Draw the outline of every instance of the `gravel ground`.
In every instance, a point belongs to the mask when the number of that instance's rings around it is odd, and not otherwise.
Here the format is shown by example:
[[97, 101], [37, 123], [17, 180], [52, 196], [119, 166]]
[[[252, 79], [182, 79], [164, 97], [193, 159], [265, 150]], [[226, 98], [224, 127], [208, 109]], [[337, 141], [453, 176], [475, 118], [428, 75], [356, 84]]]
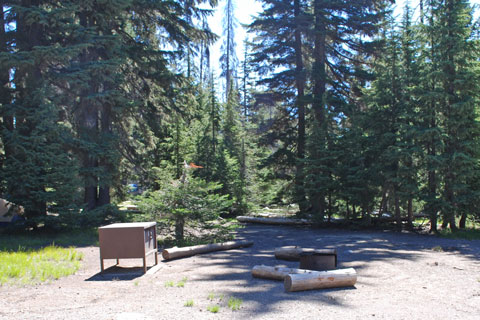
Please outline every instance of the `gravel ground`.
[[[253, 240], [255, 244], [251, 247], [202, 255], [160, 263], [157, 272], [144, 275], [140, 273], [141, 260], [120, 260], [120, 267], [111, 267], [106, 274], [99, 274], [99, 253], [97, 247], [78, 248], [84, 255], [83, 266], [75, 275], [45, 284], [23, 287], [0, 286], [0, 319], [239, 319], [470, 319], [478, 319], [480, 312], [480, 241], [449, 240], [431, 236], [391, 232], [356, 231], [249, 225], [238, 231], [237, 239]], [[290, 245], [323, 248], [337, 248], [339, 268], [354, 267], [358, 274], [357, 284], [351, 288], [333, 289], [286, 293], [282, 282], [251, 278], [251, 268], [259, 264], [298, 267], [298, 262], [276, 261], [273, 254], [275, 248]], [[243, 300], [239, 310], [233, 311], [226, 305], [231, 297]], [[218, 313], [208, 311], [209, 306], [220, 305]], [[106, 267], [114, 265], [114, 260], [106, 260]], [[184, 287], [176, 286], [182, 279], [186, 279]], [[193, 300], [193, 307], [184, 306], [188, 300]], [[149, 265], [153, 265], [153, 258], [149, 257]], [[165, 286], [170, 282], [174, 287]]]

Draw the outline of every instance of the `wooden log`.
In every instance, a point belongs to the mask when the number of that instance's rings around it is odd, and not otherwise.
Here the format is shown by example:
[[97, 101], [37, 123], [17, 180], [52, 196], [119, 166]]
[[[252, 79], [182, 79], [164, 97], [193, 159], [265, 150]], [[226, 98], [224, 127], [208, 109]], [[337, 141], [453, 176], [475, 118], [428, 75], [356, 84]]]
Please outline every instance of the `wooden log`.
[[258, 217], [242, 216], [238, 216], [237, 219], [240, 222], [257, 223], [262, 224], [283, 225], [307, 225], [311, 224], [311, 221], [305, 219], [301, 219], [279, 218], [266, 218]]
[[295, 246], [289, 246], [291, 247], [286, 247], [276, 248], [274, 252], [276, 260], [277, 259], [282, 260], [295, 261], [299, 261], [302, 253], [318, 252], [326, 255], [330, 254], [332, 255], [336, 255], [336, 249], [321, 249], [307, 248], [303, 248]]
[[248, 247], [253, 245], [253, 241], [248, 241], [245, 240], [241, 241], [233, 241], [222, 243], [217, 243], [204, 245], [200, 245], [180, 248], [176, 247], [162, 250], [162, 255], [165, 260], [169, 260], [183, 257], [187, 257], [210, 252], [218, 251], [227, 250], [244, 247]]
[[346, 287], [355, 285], [357, 278], [356, 272], [352, 267], [347, 269], [342, 269], [326, 271], [319, 271], [308, 273], [289, 274], [285, 277], [284, 282], [285, 291], [289, 292], [298, 291], [329, 288]]
[[255, 265], [252, 270], [252, 276], [258, 278], [262, 278], [276, 280], [284, 280], [287, 275], [290, 274], [308, 273], [317, 272], [317, 271], [308, 270], [292, 268], [280, 267], [276, 267], [261, 265]]

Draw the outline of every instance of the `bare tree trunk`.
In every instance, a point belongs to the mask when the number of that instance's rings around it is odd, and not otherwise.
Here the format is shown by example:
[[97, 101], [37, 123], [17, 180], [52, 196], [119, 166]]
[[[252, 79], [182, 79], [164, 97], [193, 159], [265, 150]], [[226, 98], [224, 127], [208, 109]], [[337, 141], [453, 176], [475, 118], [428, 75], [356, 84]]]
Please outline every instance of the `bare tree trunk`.
[[413, 226], [413, 200], [410, 198], [409, 197], [407, 204], [407, 219], [408, 217], [407, 224], [408, 228], [412, 228]]
[[[111, 200], [110, 193], [110, 188], [112, 181], [111, 173], [113, 170], [113, 166], [110, 159], [104, 158], [99, 160], [99, 164], [103, 169], [105, 171], [102, 178], [99, 179], [99, 186], [98, 195], [97, 206], [101, 206], [105, 205], [110, 204]], [[105, 104], [102, 109], [101, 120], [101, 131], [104, 135], [108, 136], [112, 136], [111, 119], [111, 107]]]
[[[94, 103], [89, 99], [95, 92], [95, 84], [91, 83], [90, 86], [82, 91], [79, 104], [79, 126], [80, 138], [88, 141], [89, 144], [95, 143], [98, 136], [99, 120], [98, 109]], [[98, 193], [98, 177], [94, 172], [98, 166], [98, 159], [87, 149], [81, 150], [82, 165], [82, 169], [84, 172], [84, 201], [87, 210], [96, 209]], [[84, 49], [84, 51], [80, 57], [80, 63], [86, 64], [93, 60], [95, 56], [91, 49]], [[93, 18], [88, 16], [86, 12], [82, 12], [79, 16], [80, 23], [83, 27], [88, 28], [93, 24]]]
[[231, 75], [232, 75], [230, 63], [231, 55], [231, 43], [230, 39], [232, 35], [230, 34], [233, 32], [232, 27], [233, 29], [232, 21], [233, 17], [232, 16], [233, 12], [230, 9], [231, 5], [232, 7], [231, 0], [227, 0], [227, 2], [226, 6], [228, 6], [227, 15], [227, 37], [226, 58], [226, 74], [225, 72], [226, 80], [226, 100], [227, 102], [230, 94], [231, 80]]
[[296, 76], [295, 78], [297, 90], [297, 97], [296, 101], [298, 112], [298, 123], [297, 146], [297, 156], [295, 181], [296, 185], [296, 196], [300, 212], [306, 211], [307, 207], [307, 202], [304, 187], [304, 168], [305, 146], [305, 99], [304, 95], [305, 85], [305, 72], [303, 64], [302, 43], [302, 34], [300, 28], [301, 11], [300, 0], [294, 0], [295, 31], [295, 48], [296, 70]]
[[381, 217], [384, 211], [385, 203], [387, 200], [387, 193], [388, 191], [387, 184], [385, 184], [382, 189], [382, 197], [379, 208], [378, 213], [378, 217]]
[[[3, 130], [0, 133], [2, 139], [4, 151], [4, 156], [6, 160], [12, 155], [13, 151], [10, 144], [6, 142], [5, 136], [2, 133], [7, 132], [12, 133], [14, 128], [13, 119], [13, 115], [7, 112], [7, 110], [4, 106], [7, 104], [11, 103], [12, 96], [10, 92], [9, 85], [9, 70], [3, 68], [3, 65], [1, 69], [0, 80], [0, 105], [2, 105], [2, 112], [1, 117], [0, 126]], [[0, 8], [3, 10], [0, 10], [0, 53], [8, 53], [8, 47], [5, 29], [5, 18], [3, 9], [5, 1], [0, 1]]]
[[351, 211], [350, 213], [350, 208], [348, 200], [346, 200], [346, 220], [349, 220], [350, 219]]
[[[438, 214], [438, 210], [437, 206], [432, 204], [433, 199], [437, 197], [437, 179], [436, 170], [429, 166], [428, 173], [428, 186], [430, 202], [426, 205], [425, 209], [428, 213], [430, 218], [430, 232], [437, 232]], [[429, 118], [430, 129], [432, 130], [437, 127], [436, 120], [436, 103], [433, 97], [430, 103]], [[427, 145], [428, 152], [428, 156], [432, 158], [436, 156], [436, 140], [433, 135]], [[432, 58], [435, 54], [435, 46], [433, 45], [435, 42], [432, 35], [432, 38], [430, 39], [431, 45], [430, 54]], [[433, 93], [436, 89], [436, 83], [435, 79], [431, 83], [431, 87], [430, 89]], [[433, 24], [432, 19], [434, 18], [430, 16], [430, 24]], [[423, 6], [423, 1], [421, 1], [421, 5]], [[420, 17], [423, 18], [424, 14]], [[422, 22], [423, 25], [423, 19]]]
[[[449, 63], [444, 64], [444, 72], [448, 75], [444, 81], [444, 89], [447, 94], [445, 115], [446, 119], [447, 140], [445, 144], [445, 154], [453, 158], [456, 151], [455, 149], [456, 130], [452, 124], [451, 124], [454, 105], [456, 103], [455, 98], [455, 87], [454, 83], [456, 77], [455, 62], [452, 44], [449, 42], [447, 50], [447, 59]], [[445, 220], [448, 220], [451, 230], [456, 230], [456, 224], [455, 220], [456, 212], [456, 202], [453, 188], [456, 178], [452, 166], [447, 166], [445, 176], [445, 184], [444, 189], [445, 199], [452, 209], [445, 214]], [[453, 32], [453, 6], [453, 0], [446, 0], [447, 14], [448, 37], [451, 37]]]
[[400, 206], [400, 202], [398, 194], [396, 189], [394, 189], [395, 208], [395, 217], [397, 228], [402, 228], [402, 223]]
[[[326, 82], [327, 78], [326, 73], [326, 26], [325, 26], [321, 1], [317, 0], [314, 2], [315, 28], [314, 50], [313, 83], [313, 101], [312, 106], [315, 121], [314, 125], [322, 137], [317, 137], [321, 140], [314, 142], [318, 144], [314, 149], [312, 156], [313, 160], [320, 160], [321, 156], [319, 149], [325, 148], [325, 143], [323, 135], [323, 131], [325, 130], [325, 122], [324, 97], [326, 90]], [[315, 182], [315, 191], [311, 198], [312, 208], [315, 213], [319, 216], [323, 217], [325, 213], [325, 194], [321, 191], [324, 187]], [[318, 175], [326, 174], [323, 172], [316, 172], [313, 174]]]
[[184, 230], [185, 220], [183, 216], [176, 216], [175, 219], [175, 236], [176, 240], [183, 240], [184, 238]]
[[459, 223], [459, 228], [464, 229], [466, 228], [467, 213], [464, 211], [463, 210]]

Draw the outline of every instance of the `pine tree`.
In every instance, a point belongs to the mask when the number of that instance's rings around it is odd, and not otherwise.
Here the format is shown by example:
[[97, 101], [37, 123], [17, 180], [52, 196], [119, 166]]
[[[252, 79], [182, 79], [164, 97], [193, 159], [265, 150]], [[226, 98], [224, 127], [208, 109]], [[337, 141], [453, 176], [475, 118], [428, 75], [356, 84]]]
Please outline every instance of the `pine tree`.
[[307, 40], [306, 34], [312, 18], [307, 14], [308, 8], [308, 1], [285, 1], [269, 0], [263, 2], [264, 10], [249, 27], [251, 32], [256, 32], [257, 38], [253, 46], [254, 53], [252, 61], [256, 66], [256, 72], [263, 76], [259, 83], [268, 86], [270, 90], [280, 93], [276, 99], [282, 99], [286, 102], [281, 106], [288, 108], [279, 112], [274, 129], [282, 126], [281, 133], [277, 136], [272, 132], [269, 141], [281, 140], [283, 145], [272, 157], [271, 162], [279, 163], [278, 157], [284, 157], [291, 160], [283, 162], [289, 167], [295, 167], [295, 182], [294, 201], [300, 205], [300, 210], [305, 212], [306, 206], [303, 171], [305, 147], [305, 107], [306, 103], [305, 94], [307, 77], [304, 65], [304, 44]]
[[404, 9], [404, 13], [402, 18], [400, 34], [402, 66], [402, 96], [404, 108], [404, 116], [402, 119], [400, 129], [403, 138], [400, 155], [402, 163], [399, 174], [402, 184], [402, 196], [406, 198], [407, 204], [407, 224], [411, 229], [413, 226], [413, 200], [420, 197], [419, 178], [419, 166], [415, 163], [421, 153], [421, 151], [417, 144], [418, 138], [417, 134], [419, 126], [418, 115], [416, 107], [419, 103], [418, 95], [419, 85], [419, 62], [416, 54], [419, 50], [419, 46], [414, 42], [417, 40], [414, 26], [412, 23], [412, 10], [407, 4]]
[[[376, 79], [372, 84], [368, 103], [369, 109], [366, 114], [367, 121], [364, 125], [364, 130], [374, 137], [377, 142], [371, 147], [377, 156], [376, 169], [379, 177], [381, 189], [381, 199], [378, 214], [380, 218], [390, 200], [393, 204], [397, 226], [401, 228], [402, 220], [401, 203], [406, 202], [411, 220], [412, 214], [411, 210], [412, 200], [416, 188], [415, 173], [412, 167], [413, 145], [412, 141], [413, 121], [414, 117], [409, 99], [411, 94], [409, 87], [411, 81], [412, 63], [409, 44], [404, 42], [408, 40], [391, 18], [384, 33], [383, 40], [385, 44], [374, 63], [374, 70], [376, 74]], [[408, 25], [408, 6], [406, 11], [407, 19], [404, 23]]]
[[[0, 54], [2, 58], [0, 60], [0, 113], [0, 141], [2, 145], [2, 155], [0, 163], [0, 168], [3, 168], [3, 161], [10, 156], [12, 152], [7, 145], [5, 147], [5, 142], [6, 136], [12, 133], [13, 129], [13, 117], [9, 110], [8, 106], [12, 101], [13, 97], [10, 82], [10, 71], [13, 66], [6, 58], [12, 50], [12, 31], [6, 30], [7, 26], [11, 19], [11, 9], [6, 9], [7, 1], [0, 1], [0, 6], [2, 9], [0, 13], [0, 22], [1, 26], [0, 33]], [[0, 186], [4, 182], [0, 181]], [[0, 188], [1, 191], [4, 188]]]
[[313, 83], [312, 94], [312, 117], [309, 156], [306, 161], [309, 174], [306, 179], [309, 191], [309, 200], [313, 211], [320, 219], [324, 216], [326, 204], [324, 199], [335, 184], [331, 173], [333, 164], [328, 150], [330, 145], [336, 145], [332, 138], [336, 134], [330, 130], [335, 128], [335, 118], [343, 117], [345, 107], [359, 88], [351, 85], [355, 78], [361, 78], [363, 74], [361, 67], [363, 63], [360, 57], [370, 54], [372, 47], [370, 42], [361, 40], [362, 36], [372, 37], [376, 33], [378, 23], [383, 15], [383, 1], [354, 1], [347, 4], [340, 1], [326, 1], [314, 0], [312, 6], [314, 19], [312, 32], [310, 36], [314, 44], [313, 61], [311, 79]]
[[69, 48], [60, 47], [59, 31], [50, 25], [50, 21], [58, 21], [60, 30], [67, 30], [70, 22], [69, 16], [55, 5], [47, 1], [22, 1], [10, 9], [11, 19], [16, 23], [14, 42], [15, 50], [3, 51], [3, 61], [7, 61], [7, 69], [1, 70], [10, 70], [13, 83], [13, 100], [7, 101], [8, 111], [4, 113], [5, 127], [2, 133], [6, 151], [6, 156], [2, 170], [2, 177], [6, 184], [5, 194], [8, 200], [24, 207], [26, 216], [31, 226], [35, 227], [39, 221], [45, 222], [47, 210], [55, 213], [64, 214], [75, 207], [78, 187], [76, 175], [77, 171], [75, 159], [68, 146], [72, 144], [72, 136], [67, 124], [62, 116], [60, 100], [55, 88], [58, 72], [54, 66], [62, 65], [69, 56]]
[[[437, 13], [438, 21], [436, 31], [440, 34], [438, 46], [441, 72], [439, 79], [444, 94], [442, 98], [441, 112], [444, 118], [443, 123], [445, 130], [444, 140], [445, 150], [442, 156], [444, 164], [442, 169], [444, 186], [442, 197], [444, 202], [443, 211], [443, 217], [452, 230], [456, 229], [455, 216], [461, 216], [466, 217], [466, 212], [474, 200], [478, 191], [469, 185], [471, 175], [477, 171], [477, 144], [479, 132], [475, 103], [478, 92], [478, 82], [475, 77], [475, 67], [478, 63], [477, 49], [471, 40], [472, 32], [472, 13], [468, 1], [456, 0], [448, 0], [439, 4]], [[463, 228], [466, 219], [463, 218]]]
[[222, 130], [223, 136], [222, 147], [225, 157], [227, 166], [223, 169], [225, 173], [221, 175], [225, 178], [220, 180], [223, 184], [223, 189], [226, 194], [230, 194], [234, 200], [238, 211], [241, 212], [245, 211], [245, 186], [241, 168], [242, 162], [241, 138], [242, 130], [240, 117], [241, 117], [239, 98], [240, 98], [237, 90], [232, 86], [229, 87], [231, 91], [228, 95], [228, 99], [225, 105]]
[[234, 0], [226, 0], [223, 19], [222, 21], [223, 25], [223, 32], [224, 40], [221, 47], [222, 55], [221, 53], [220, 60], [221, 72], [220, 76], [225, 78], [225, 96], [227, 102], [231, 91], [231, 85], [237, 83], [235, 79], [238, 65], [238, 58], [236, 54], [235, 29], [238, 23], [234, 14], [235, 8], [235, 4]]
[[437, 49], [438, 35], [435, 31], [436, 26], [432, 9], [433, 2], [429, 1], [426, 9], [421, 11], [422, 22], [420, 28], [421, 31], [419, 36], [420, 44], [420, 69], [419, 74], [420, 82], [420, 86], [418, 95], [419, 99], [420, 110], [424, 109], [424, 112], [420, 112], [421, 118], [419, 140], [424, 146], [424, 153], [422, 157], [422, 166], [425, 170], [427, 183], [422, 192], [422, 198], [425, 202], [424, 210], [430, 216], [430, 231], [437, 232], [437, 225], [438, 213], [441, 209], [441, 201], [439, 198], [439, 184], [440, 186], [439, 171], [440, 167], [439, 154], [442, 148], [441, 135], [442, 137], [442, 130], [438, 122], [439, 116], [438, 79], [438, 72], [439, 66]]

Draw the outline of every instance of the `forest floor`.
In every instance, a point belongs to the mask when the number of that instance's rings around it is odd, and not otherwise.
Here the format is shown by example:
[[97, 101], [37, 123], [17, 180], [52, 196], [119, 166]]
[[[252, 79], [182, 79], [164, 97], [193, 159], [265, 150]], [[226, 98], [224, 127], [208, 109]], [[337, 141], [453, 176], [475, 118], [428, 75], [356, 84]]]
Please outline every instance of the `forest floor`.
[[[212, 253], [170, 261], [160, 261], [156, 272], [140, 273], [141, 260], [121, 260], [119, 267], [113, 267], [115, 260], [106, 260], [107, 272], [100, 274], [99, 247], [91, 246], [77, 248], [84, 254], [83, 266], [76, 274], [59, 280], [32, 286], [0, 286], [0, 319], [218, 319], [440, 319], [477, 319], [480, 312], [480, 240], [454, 240], [425, 235], [387, 231], [356, 231], [256, 225], [248, 225], [237, 231], [236, 239], [255, 241], [252, 247]], [[322, 248], [337, 248], [339, 268], [354, 267], [359, 275], [355, 287], [287, 293], [282, 282], [254, 278], [250, 275], [252, 267], [259, 264], [297, 267], [299, 263], [274, 260], [274, 248], [291, 245]], [[238, 310], [233, 310], [227, 305], [231, 298], [237, 299]], [[208, 310], [215, 305], [220, 306], [216, 314]], [[153, 265], [153, 258], [149, 257], [149, 266]]]

